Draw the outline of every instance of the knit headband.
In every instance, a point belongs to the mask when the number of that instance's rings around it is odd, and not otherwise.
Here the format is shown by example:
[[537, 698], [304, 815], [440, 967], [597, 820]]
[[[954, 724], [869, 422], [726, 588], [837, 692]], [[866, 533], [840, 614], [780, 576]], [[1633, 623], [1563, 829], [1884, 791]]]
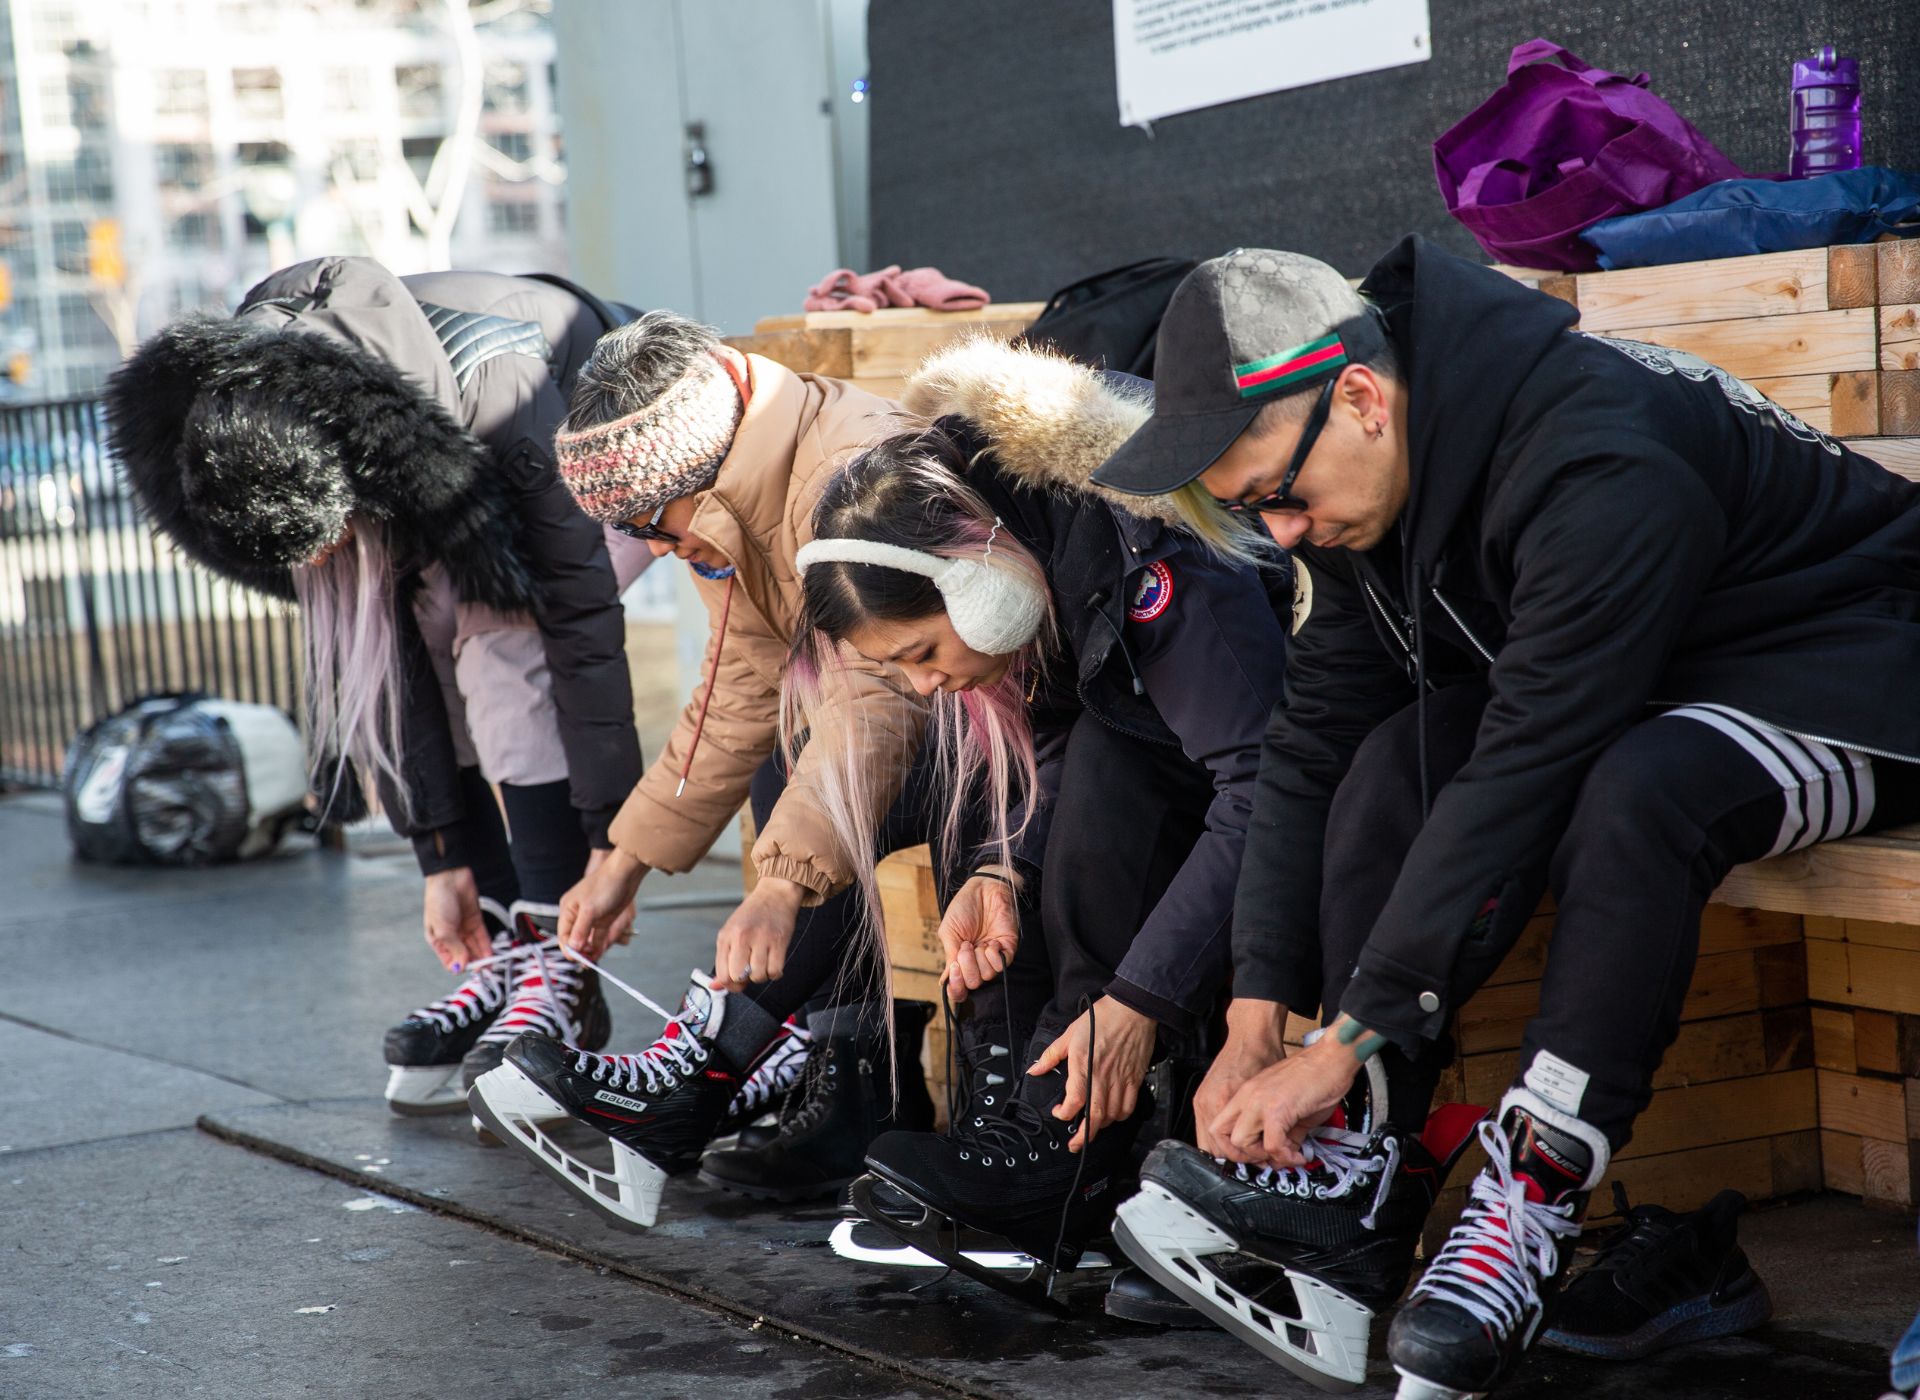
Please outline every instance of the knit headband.
[[555, 443], [559, 472], [584, 513], [601, 523], [644, 516], [668, 501], [700, 493], [714, 483], [745, 408], [732, 376], [711, 356], [691, 369], [651, 403], [640, 410], [598, 426], [557, 435]]
[[802, 573], [814, 563], [844, 562], [886, 567], [932, 579], [939, 591], [956, 634], [970, 649], [990, 655], [1009, 655], [1034, 640], [1046, 612], [1046, 598], [1041, 587], [1016, 566], [983, 560], [949, 558], [905, 547], [854, 538], [814, 539], [798, 551], [796, 561]]

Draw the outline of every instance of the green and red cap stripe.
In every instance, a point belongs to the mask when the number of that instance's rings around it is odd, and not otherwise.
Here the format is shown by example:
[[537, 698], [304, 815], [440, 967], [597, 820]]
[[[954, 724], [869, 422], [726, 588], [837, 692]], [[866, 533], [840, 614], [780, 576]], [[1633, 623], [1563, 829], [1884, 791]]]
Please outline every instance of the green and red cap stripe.
[[1348, 362], [1347, 352], [1338, 334], [1331, 333], [1318, 339], [1274, 355], [1234, 366], [1235, 382], [1241, 398], [1255, 397], [1321, 377], [1329, 370], [1337, 370]]

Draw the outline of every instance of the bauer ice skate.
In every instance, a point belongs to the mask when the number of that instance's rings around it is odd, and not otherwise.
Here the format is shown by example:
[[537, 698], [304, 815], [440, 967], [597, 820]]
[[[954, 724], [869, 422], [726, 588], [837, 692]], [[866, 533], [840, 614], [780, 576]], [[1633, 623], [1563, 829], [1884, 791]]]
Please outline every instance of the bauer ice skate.
[[513, 979], [516, 947], [508, 911], [492, 900], [481, 896], [479, 906], [490, 937], [493, 955], [474, 964], [465, 980], [447, 996], [418, 1009], [387, 1031], [382, 1050], [390, 1071], [384, 1097], [395, 1114], [420, 1115], [456, 1112], [465, 1107], [465, 1087], [460, 1081], [461, 1061], [506, 1006]]
[[1478, 1132], [1490, 1160], [1473, 1183], [1466, 1210], [1394, 1319], [1389, 1336], [1389, 1356], [1401, 1377], [1397, 1400], [1479, 1400], [1500, 1383], [1531, 1345], [1570, 1262], [1590, 1191], [1605, 1173], [1611, 1152], [1600, 1131], [1526, 1088], [1514, 1088], [1503, 1099], [1500, 1121], [1483, 1123]]
[[[468, 1097], [475, 1116], [503, 1141], [523, 1151], [610, 1222], [629, 1231], [653, 1226], [666, 1178], [692, 1169], [742, 1082], [743, 1072], [778, 1030], [775, 1021], [753, 1002], [713, 988], [705, 975], [695, 972], [682, 1009], [650, 1047], [636, 1054], [600, 1055], [571, 1049], [542, 1034], [528, 1033], [510, 1043], [500, 1066], [481, 1077]], [[614, 1162], [610, 1172], [582, 1161], [555, 1140], [544, 1125], [568, 1115], [609, 1137]]]

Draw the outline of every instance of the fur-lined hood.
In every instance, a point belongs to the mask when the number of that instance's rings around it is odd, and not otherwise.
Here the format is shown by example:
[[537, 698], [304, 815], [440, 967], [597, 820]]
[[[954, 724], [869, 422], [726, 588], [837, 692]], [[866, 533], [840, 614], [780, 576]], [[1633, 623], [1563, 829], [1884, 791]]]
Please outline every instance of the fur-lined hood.
[[530, 606], [534, 594], [507, 506], [507, 484], [487, 448], [459, 423], [434, 388], [454, 384], [451, 368], [434, 330], [397, 277], [367, 259], [325, 259], [278, 273], [248, 298], [254, 304], [268, 291], [305, 309], [182, 318], [155, 334], [110, 378], [105, 396], [112, 445], [135, 497], [153, 524], [200, 564], [235, 581], [283, 597], [292, 597], [290, 569], [338, 537], [349, 514], [380, 523], [396, 561], [443, 564], [461, 597], [513, 612]]
[[903, 388], [902, 407], [907, 416], [925, 425], [948, 415], [964, 418], [986, 435], [1002, 468], [1018, 481], [1035, 488], [1072, 491], [1097, 496], [1121, 512], [1176, 527], [1181, 520], [1166, 498], [1124, 495], [1091, 482], [1091, 474], [1151, 416], [1151, 397], [1131, 391], [1087, 367], [1048, 350], [1013, 346], [984, 335], [954, 343], [930, 355]]

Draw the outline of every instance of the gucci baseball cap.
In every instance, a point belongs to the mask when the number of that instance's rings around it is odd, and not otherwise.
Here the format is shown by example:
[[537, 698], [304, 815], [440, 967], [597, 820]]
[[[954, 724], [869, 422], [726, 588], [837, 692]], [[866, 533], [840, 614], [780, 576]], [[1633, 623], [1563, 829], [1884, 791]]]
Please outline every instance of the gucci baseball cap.
[[1160, 325], [1155, 360], [1155, 395], [1152, 416], [1092, 475], [1095, 482], [1126, 494], [1166, 494], [1197, 478], [1226, 451], [1268, 401], [1318, 385], [1373, 355], [1386, 342], [1383, 326], [1335, 268], [1301, 254], [1265, 249], [1241, 249], [1199, 264], [1177, 287]]

